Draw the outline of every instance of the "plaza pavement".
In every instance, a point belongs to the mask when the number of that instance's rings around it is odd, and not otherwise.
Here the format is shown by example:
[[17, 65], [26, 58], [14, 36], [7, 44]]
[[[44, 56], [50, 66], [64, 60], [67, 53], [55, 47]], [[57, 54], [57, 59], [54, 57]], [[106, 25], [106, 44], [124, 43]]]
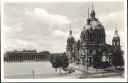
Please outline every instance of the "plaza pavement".
[[123, 78], [123, 76], [122, 72], [117, 70], [113, 71], [112, 70], [110, 71], [106, 71], [103, 69], [102, 69], [88, 68], [88, 71], [86, 67], [84, 68], [74, 64], [70, 64], [69, 67], [77, 71], [80, 71], [77, 73], [76, 71], [76, 74], [78, 74], [77, 77], [82, 78]]

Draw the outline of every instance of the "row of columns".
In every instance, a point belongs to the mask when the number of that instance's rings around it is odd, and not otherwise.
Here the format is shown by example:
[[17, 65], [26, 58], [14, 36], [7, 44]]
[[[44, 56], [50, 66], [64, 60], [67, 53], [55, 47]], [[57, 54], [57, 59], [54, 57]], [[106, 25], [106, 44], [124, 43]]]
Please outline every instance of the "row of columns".
[[45, 56], [43, 55], [9, 55], [5, 58], [7, 58], [7, 61], [17, 61], [30, 60], [45, 60], [47, 58], [45, 54]]
[[[92, 47], [93, 46], [89, 47], [91, 46], [87, 46], [85, 47], [81, 47], [80, 50], [80, 62], [85, 65], [88, 64], [89, 66], [93, 66], [93, 55], [95, 55], [97, 54], [97, 49], [99, 49], [94, 46]], [[90, 52], [91, 48], [93, 50], [91, 51], [92, 53], [90, 53]], [[89, 54], [93, 54], [91, 55]]]
[[89, 36], [87, 40], [90, 41], [87, 43], [104, 43], [105, 41], [105, 35], [104, 34], [100, 34], [92, 35], [94, 34], [89, 34]]
[[102, 43], [100, 42], [105, 43], [105, 35], [101, 34], [97, 35], [96, 36], [96, 42], [100, 43]]
[[[86, 37], [82, 37], [81, 40], [82, 42], [86, 42], [87, 43], [88, 41], [88, 45], [90, 43], [105, 43], [105, 35], [103, 34], [94, 34], [96, 35], [92, 34], [88, 34], [88, 35], [87, 39]], [[87, 35], [87, 34], [86, 33], [86, 35]], [[85, 36], [85, 35], [84, 34], [84, 36]]]

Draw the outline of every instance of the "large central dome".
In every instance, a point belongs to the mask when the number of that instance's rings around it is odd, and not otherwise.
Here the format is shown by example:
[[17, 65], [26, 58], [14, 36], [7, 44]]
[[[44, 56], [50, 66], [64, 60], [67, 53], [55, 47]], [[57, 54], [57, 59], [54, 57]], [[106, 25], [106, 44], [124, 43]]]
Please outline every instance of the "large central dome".
[[[104, 31], [104, 27], [103, 26], [98, 20], [93, 20], [95, 21], [90, 21], [90, 24], [86, 24], [83, 29], [83, 31], [91, 29], [94, 30], [95, 29], [99, 30]], [[90, 20], [90, 19], [89, 18], [89, 20]]]
[[95, 18], [95, 12], [93, 8], [90, 14], [90, 18], [88, 14], [88, 17], [87, 22], [82, 31], [88, 30], [92, 29], [90, 30], [95, 30], [96, 29], [104, 32], [105, 31], [103, 26], [97, 18]]
[[86, 44], [88, 43], [93, 44], [98, 44], [105, 43], [105, 31], [104, 27], [101, 23], [95, 16], [95, 12], [93, 8], [92, 9], [89, 17], [89, 12], [88, 10], [88, 15], [87, 22], [83, 28], [81, 32], [81, 43]]

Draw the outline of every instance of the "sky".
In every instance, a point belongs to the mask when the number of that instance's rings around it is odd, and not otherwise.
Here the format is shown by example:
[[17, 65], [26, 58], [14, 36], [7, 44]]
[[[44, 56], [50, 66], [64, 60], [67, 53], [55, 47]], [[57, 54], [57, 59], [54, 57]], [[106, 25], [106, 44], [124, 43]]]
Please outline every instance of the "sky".
[[[58, 52], [64, 52], [66, 49], [66, 41], [68, 37], [70, 28], [70, 23], [71, 25], [71, 29], [72, 29], [75, 40], [79, 40], [77, 39], [80, 38], [80, 34], [81, 30], [84, 26], [86, 24], [86, 20], [88, 15], [88, 7], [91, 11], [92, 3], [92, 2], [42, 2], [38, 3], [34, 2], [29, 3], [25, 2], [26, 3], [21, 2], [19, 3], [4, 3], [4, 21], [3, 36], [4, 48], [3, 48], [5, 51], [18, 49], [17, 50], [27, 49], [30, 50], [37, 49], [35, 50], [40, 51], [47, 50], [53, 53]], [[108, 44], [112, 44], [112, 39], [114, 35], [114, 32], [116, 28], [116, 24], [117, 24], [117, 28], [119, 35], [121, 39], [121, 45], [123, 48], [124, 44], [124, 37], [123, 39], [124, 31], [124, 6], [123, 2], [93, 2], [94, 8], [96, 13], [96, 16], [103, 25], [105, 29], [106, 33], [106, 41]]]

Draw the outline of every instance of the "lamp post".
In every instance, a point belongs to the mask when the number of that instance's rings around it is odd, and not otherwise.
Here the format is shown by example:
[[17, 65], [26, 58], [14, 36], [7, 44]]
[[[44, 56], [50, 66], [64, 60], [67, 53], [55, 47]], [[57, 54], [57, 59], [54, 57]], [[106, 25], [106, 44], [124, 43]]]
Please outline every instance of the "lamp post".
[[107, 58], [104, 54], [102, 58], [103, 65], [105, 68], [106, 71], [106, 64], [105, 64], [107, 60]]
[[34, 68], [32, 72], [33, 74], [33, 80], [34, 78]]
[[89, 41], [87, 41], [87, 67], [86, 65], [87, 69], [87, 79], [88, 77], [88, 55], [89, 45], [88, 47]]
[[87, 49], [87, 79], [88, 77], [88, 47]]
[[34, 72], [35, 74], [34, 67], [34, 60], [33, 63], [33, 72], [32, 70], [33, 80], [34, 78]]
[[[106, 71], [106, 63], [105, 63], [107, 60], [106, 56], [104, 54], [102, 58], [103, 65]], [[103, 78], [104, 76], [104, 71], [103, 73]]]
[[85, 63], [84, 62], [85, 56], [84, 49], [82, 49], [81, 57], [82, 59], [82, 64], [85, 68]]
[[[80, 57], [82, 60], [81, 65], [83, 69], [85, 66], [85, 62], [84, 64], [85, 59], [84, 61], [85, 57], [84, 49], [81, 49], [81, 57]], [[83, 74], [84, 76], [84, 71]], [[81, 76], [81, 78], [82, 78], [82, 77]]]

